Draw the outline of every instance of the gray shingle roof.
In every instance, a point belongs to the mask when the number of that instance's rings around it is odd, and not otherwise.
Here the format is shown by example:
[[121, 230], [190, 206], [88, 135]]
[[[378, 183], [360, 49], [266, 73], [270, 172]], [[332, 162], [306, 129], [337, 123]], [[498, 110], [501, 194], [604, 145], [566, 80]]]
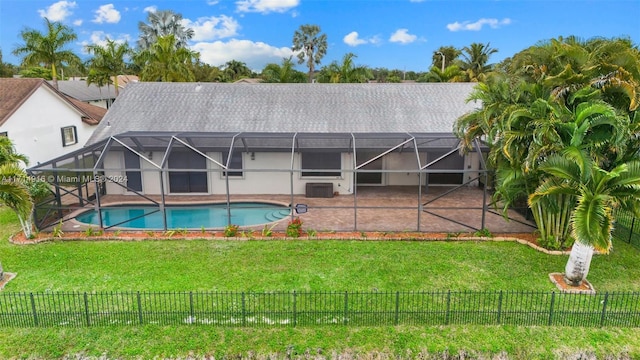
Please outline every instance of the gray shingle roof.
[[114, 86], [104, 86], [100, 87], [94, 84], [87, 85], [86, 81], [74, 80], [62, 81], [58, 80], [58, 90], [66, 95], [84, 102], [92, 101], [96, 101], [108, 99], [116, 99]]
[[322, 133], [451, 133], [454, 122], [457, 118], [480, 105], [465, 102], [475, 84], [471, 83], [364, 84], [235, 84], [213, 83], [155, 83], [142, 82], [129, 84], [105, 116], [87, 144], [92, 144], [112, 136], [132, 131], [225, 132], [254, 132], [277, 133], [299, 132]]

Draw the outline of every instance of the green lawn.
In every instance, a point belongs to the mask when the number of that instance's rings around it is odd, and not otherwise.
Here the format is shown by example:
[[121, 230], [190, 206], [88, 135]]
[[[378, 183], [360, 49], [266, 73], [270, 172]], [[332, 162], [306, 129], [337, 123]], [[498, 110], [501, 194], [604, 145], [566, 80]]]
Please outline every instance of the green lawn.
[[[563, 270], [567, 257], [546, 255], [516, 243], [481, 242], [313, 241], [185, 241], [173, 240], [138, 242], [57, 242], [21, 246], [9, 244], [6, 238], [18, 228], [14, 215], [0, 207], [0, 258], [6, 271], [19, 273], [4, 291], [193, 290], [348, 290], [352, 291], [439, 290], [554, 290], [546, 274]], [[112, 357], [185, 356], [191, 352], [201, 355], [274, 354], [285, 355], [288, 349], [295, 354], [322, 352], [327, 357], [334, 351], [372, 356], [376, 352], [392, 355], [407, 355], [407, 351], [437, 353], [455, 353], [462, 349], [471, 353], [489, 355], [505, 351], [515, 358], [564, 358], [564, 354], [593, 351], [600, 355], [628, 353], [640, 358], [640, 329], [479, 326], [413, 327], [334, 327], [271, 329], [240, 328], [233, 329], [198, 326], [145, 326], [54, 329], [50, 328], [4, 329], [0, 332], [0, 357], [40, 357], [47, 358], [81, 353], [97, 357], [104, 353]], [[622, 242], [615, 242], [611, 255], [595, 256], [589, 278], [598, 291], [640, 291], [640, 269], [637, 265], [638, 250]]]

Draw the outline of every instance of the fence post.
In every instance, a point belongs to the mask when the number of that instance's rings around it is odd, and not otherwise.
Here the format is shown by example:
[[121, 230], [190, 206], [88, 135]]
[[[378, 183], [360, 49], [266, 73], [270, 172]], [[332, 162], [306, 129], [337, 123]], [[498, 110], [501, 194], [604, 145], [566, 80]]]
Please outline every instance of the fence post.
[[36, 308], [35, 301], [33, 293], [30, 293], [30, 299], [32, 310], [34, 322], [34, 326], [38, 326], [39, 324]]
[[631, 227], [629, 232], [628, 243], [631, 243], [632, 238], [633, 234], [634, 228], [636, 218], [635, 215], [632, 219]]
[[295, 327], [297, 324], [297, 294], [295, 290], [293, 292], [293, 326]]
[[605, 322], [606, 308], [607, 308], [608, 300], [609, 293], [607, 292], [606, 291], [605, 296], [603, 302], [603, 307], [601, 316], [600, 327], [603, 327]]
[[548, 327], [552, 325], [553, 317], [553, 312], [555, 300], [555, 293], [553, 290], [552, 295], [550, 307], [548, 323]]
[[88, 297], [87, 292], [84, 292], [83, 296], [84, 300], [85, 313], [86, 323], [87, 326], [90, 326], [90, 317], [88, 305]]
[[501, 324], [501, 311], [503, 299], [503, 292], [504, 291], [500, 290], [499, 297], [498, 309], [497, 316], [497, 324]]
[[246, 325], [246, 316], [245, 293], [244, 290], [241, 294], [241, 303], [242, 309], [241, 307], [242, 315], [242, 326], [245, 327]]
[[343, 324], [346, 325], [347, 325], [348, 309], [348, 293], [349, 292], [345, 291], [344, 302], [344, 315]]
[[194, 323], [195, 321], [194, 315], [193, 298], [193, 291], [191, 291], [189, 292], [190, 310], [190, 319], [191, 323]]
[[451, 290], [448, 290], [447, 294], [446, 305], [445, 324], [445, 325], [449, 325], [450, 317], [450, 310], [451, 294]]
[[140, 291], [137, 291], [137, 298], [138, 310], [139, 324], [142, 325], [143, 323], [143, 315], [141, 301]]
[[397, 325], [399, 324], [399, 293], [400, 295], [399, 291], [396, 291], [395, 311], [395, 319], [394, 324]]

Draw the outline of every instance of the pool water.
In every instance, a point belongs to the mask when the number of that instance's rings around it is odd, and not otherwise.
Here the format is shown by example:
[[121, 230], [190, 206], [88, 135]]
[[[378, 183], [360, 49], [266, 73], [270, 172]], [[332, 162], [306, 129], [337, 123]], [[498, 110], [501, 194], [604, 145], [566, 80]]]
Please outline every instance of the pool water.
[[[167, 229], [181, 229], [222, 228], [229, 225], [227, 209], [227, 204], [216, 204], [185, 206], [166, 206]], [[103, 223], [104, 227], [116, 226], [121, 228], [144, 229], [164, 229], [162, 212], [156, 206], [115, 206], [101, 209]], [[231, 204], [231, 224], [242, 226], [263, 224], [280, 220], [290, 215], [290, 208], [276, 204], [249, 202], [236, 202]], [[95, 209], [78, 215], [75, 219], [81, 223], [99, 225], [98, 213]]]

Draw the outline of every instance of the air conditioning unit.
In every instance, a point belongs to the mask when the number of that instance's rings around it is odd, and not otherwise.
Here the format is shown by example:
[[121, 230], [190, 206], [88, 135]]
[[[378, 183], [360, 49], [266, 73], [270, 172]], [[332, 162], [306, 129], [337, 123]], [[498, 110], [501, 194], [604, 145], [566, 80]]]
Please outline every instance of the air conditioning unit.
[[306, 183], [306, 191], [305, 196], [308, 198], [332, 198], [334, 193], [333, 190], [333, 183]]

